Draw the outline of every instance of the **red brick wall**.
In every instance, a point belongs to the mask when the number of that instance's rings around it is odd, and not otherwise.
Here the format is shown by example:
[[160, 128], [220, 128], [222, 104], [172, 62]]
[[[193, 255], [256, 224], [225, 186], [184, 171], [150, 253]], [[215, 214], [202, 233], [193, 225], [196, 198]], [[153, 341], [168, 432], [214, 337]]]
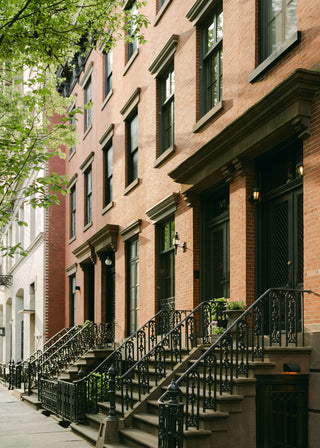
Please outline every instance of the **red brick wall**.
[[[152, 22], [145, 33], [147, 43], [139, 48], [139, 54], [124, 75], [125, 46], [121, 43], [114, 49], [113, 94], [102, 111], [103, 93], [103, 57], [99, 51], [93, 51], [87, 63], [93, 61], [92, 88], [93, 100], [92, 129], [83, 140], [83, 116], [79, 116], [78, 127], [79, 142], [74, 155], [66, 165], [66, 172], [70, 177], [77, 172], [77, 224], [76, 239], [69, 245], [69, 200], [66, 206], [65, 238], [66, 254], [65, 268], [78, 261], [72, 252], [106, 224], [117, 224], [121, 230], [137, 219], [141, 219], [140, 248], [140, 324], [152, 316], [156, 310], [157, 285], [156, 278], [156, 242], [154, 225], [144, 212], [173, 192], [180, 191], [180, 186], [172, 181], [168, 173], [274, 88], [296, 68], [319, 70], [320, 36], [318, 23], [319, 1], [298, 2], [298, 28], [302, 33], [302, 42], [278, 62], [253, 84], [248, 81], [249, 74], [255, 69], [257, 57], [257, 1], [224, 0], [224, 53], [223, 98], [225, 105], [224, 110], [197, 133], [191, 131], [198, 118], [198, 72], [197, 31], [185, 17], [195, 0], [173, 1], [155, 27], [153, 23], [157, 10], [155, 0], [150, 0], [144, 10]], [[236, 177], [230, 186], [230, 224], [231, 298], [245, 298], [250, 304], [254, 297], [255, 258], [254, 249], [254, 206], [246, 200], [253, 185], [253, 176], [246, 173], [244, 177]], [[173, 33], [179, 35], [179, 43], [174, 57], [175, 71], [175, 137], [176, 153], [156, 168], [153, 167], [157, 152], [158, 118], [156, 83], [148, 68]], [[199, 208], [192, 209], [181, 199], [176, 214], [176, 227], [181, 242], [186, 242], [187, 251], [183, 253], [179, 248], [176, 258], [176, 308], [192, 308], [200, 300], [200, 282], [194, 276], [200, 265]], [[317, 251], [312, 250], [318, 243], [317, 213], [320, 190], [318, 179], [319, 103], [315, 103], [311, 136], [304, 143], [305, 171], [304, 181], [305, 201], [305, 284], [320, 291]], [[120, 110], [137, 87], [142, 88], [138, 107], [139, 119], [139, 163], [138, 174], [141, 183], [127, 195], [122, 194], [125, 188], [125, 125]], [[114, 151], [114, 206], [103, 215], [102, 154], [99, 140], [112, 122], [114, 126], [113, 147]], [[126, 306], [125, 259], [124, 243], [119, 235], [115, 257], [116, 271], [116, 305], [117, 337], [125, 335]], [[84, 232], [84, 177], [79, 167], [91, 151], [94, 151], [93, 172], [93, 225]], [[77, 293], [77, 323], [83, 322], [83, 274], [78, 265], [76, 276], [81, 291]], [[311, 311], [316, 301], [315, 296], [306, 299], [308, 320], [319, 320], [319, 315]], [[77, 107], [83, 104], [83, 90], [78, 84], [74, 92], [77, 96]], [[66, 317], [68, 322], [68, 279], [65, 273]], [[96, 297], [102, 297], [96, 277]], [[96, 320], [100, 318], [97, 306]]]

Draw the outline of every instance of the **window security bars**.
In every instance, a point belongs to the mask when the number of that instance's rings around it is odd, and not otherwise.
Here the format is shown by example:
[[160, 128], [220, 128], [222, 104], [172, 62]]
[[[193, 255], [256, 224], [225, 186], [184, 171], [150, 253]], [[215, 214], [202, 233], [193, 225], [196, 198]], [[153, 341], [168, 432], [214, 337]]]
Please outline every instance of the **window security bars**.
[[[183, 430], [192, 427], [199, 429], [200, 413], [209, 410], [216, 410], [217, 400], [217, 395], [224, 392], [233, 393], [233, 380], [241, 375], [248, 378], [249, 362], [257, 360], [263, 361], [265, 347], [274, 345], [281, 346], [298, 345], [298, 332], [302, 332], [301, 345], [304, 345], [303, 324], [303, 293], [308, 291], [281, 289], [269, 289], [246, 310], [176, 382], [172, 384], [159, 400], [159, 448], [183, 448]], [[208, 314], [208, 302], [202, 302], [185, 320], [186, 331], [191, 325], [194, 329], [187, 335], [191, 343], [197, 339], [191, 339], [192, 334], [197, 335], [199, 318], [204, 322], [203, 331], [207, 333], [207, 323], [205, 318]], [[179, 409], [173, 420], [173, 409]], [[181, 389], [182, 385], [185, 389], [184, 401]], [[185, 412], [180, 412], [183, 407]]]

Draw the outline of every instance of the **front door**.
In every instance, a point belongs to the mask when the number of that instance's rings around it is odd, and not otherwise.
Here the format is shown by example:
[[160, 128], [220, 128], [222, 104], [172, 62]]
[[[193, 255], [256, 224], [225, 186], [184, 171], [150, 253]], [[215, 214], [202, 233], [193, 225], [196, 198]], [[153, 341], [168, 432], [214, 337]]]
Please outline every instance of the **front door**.
[[297, 167], [302, 158], [302, 146], [300, 141], [294, 141], [263, 157], [258, 163], [258, 176], [262, 194], [261, 202], [257, 207], [257, 229], [258, 243], [257, 247], [258, 263], [258, 291], [259, 295], [269, 288], [273, 287], [302, 288], [303, 284], [303, 179], [300, 175]]
[[266, 200], [262, 205], [261, 218], [261, 243], [262, 247], [261, 260], [262, 263], [260, 275], [261, 292], [271, 287], [303, 288], [303, 196], [302, 187], [298, 186], [290, 191]]
[[224, 185], [219, 188], [205, 194], [202, 199], [202, 227], [201, 250], [202, 254], [201, 259], [201, 295], [203, 300], [207, 300], [212, 298], [229, 297], [230, 292], [229, 281], [230, 276], [229, 267], [229, 190], [228, 185]]

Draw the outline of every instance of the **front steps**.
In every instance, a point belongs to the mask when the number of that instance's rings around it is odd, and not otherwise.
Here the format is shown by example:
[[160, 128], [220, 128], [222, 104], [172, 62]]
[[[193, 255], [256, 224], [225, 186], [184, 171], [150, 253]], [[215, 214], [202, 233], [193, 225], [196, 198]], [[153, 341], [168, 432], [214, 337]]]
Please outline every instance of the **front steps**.
[[[225, 393], [217, 395], [217, 411], [200, 412], [200, 425], [199, 430], [192, 428], [184, 432], [183, 448], [193, 448], [198, 445], [202, 448], [232, 448], [236, 447], [256, 448], [256, 397], [256, 375], [271, 375], [283, 373], [283, 363], [298, 363], [301, 368], [301, 373], [309, 373], [309, 365], [310, 347], [270, 347], [265, 349], [265, 361], [249, 362], [249, 372], [248, 377], [242, 376], [234, 379], [234, 387], [233, 394]], [[173, 371], [169, 371], [166, 379], [162, 380], [158, 386], [154, 386], [149, 395], [144, 396], [142, 402], [135, 405], [133, 411], [126, 413], [124, 419], [119, 419], [119, 444], [104, 443], [103, 448], [158, 448], [158, 399], [165, 391], [173, 378], [182, 374], [200, 355], [209, 346], [202, 346], [193, 351], [189, 356], [185, 356], [182, 362]], [[99, 403], [99, 413], [86, 415], [88, 425], [71, 424], [70, 428], [94, 446], [98, 438], [100, 424], [104, 422], [107, 416], [109, 407], [109, 403]], [[119, 415], [121, 411], [120, 396], [118, 394], [116, 408]], [[181, 391], [185, 397], [185, 388], [181, 387]]]

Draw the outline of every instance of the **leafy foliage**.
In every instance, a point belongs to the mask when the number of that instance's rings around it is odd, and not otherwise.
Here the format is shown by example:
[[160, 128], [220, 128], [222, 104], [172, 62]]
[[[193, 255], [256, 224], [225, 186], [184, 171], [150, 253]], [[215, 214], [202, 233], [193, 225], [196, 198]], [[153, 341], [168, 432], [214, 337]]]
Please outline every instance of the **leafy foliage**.
[[[142, 28], [148, 25], [148, 20], [142, 14], [132, 14], [128, 0], [1, 0], [0, 5], [0, 230], [11, 218], [15, 202], [30, 203], [32, 207], [47, 207], [59, 203], [59, 194], [65, 195], [67, 191], [67, 178], [57, 173], [46, 172], [47, 162], [53, 157], [66, 157], [61, 148], [74, 146], [75, 140], [74, 132], [70, 127], [69, 116], [65, 117], [67, 108], [73, 99], [61, 98], [56, 91], [56, 81], [55, 73], [58, 65], [64, 65], [77, 51], [86, 52], [95, 47], [98, 42], [106, 48], [114, 46], [119, 39], [131, 41], [136, 37], [143, 43]], [[18, 248], [25, 253], [19, 242], [15, 247], [0, 247], [3, 252], [12, 256]], [[133, 3], [139, 8], [147, 2], [137, 0]], [[129, 29], [135, 29], [135, 35], [129, 35]], [[25, 221], [17, 221], [20, 226], [26, 225]], [[72, 114], [83, 113], [79, 110], [73, 110]]]

